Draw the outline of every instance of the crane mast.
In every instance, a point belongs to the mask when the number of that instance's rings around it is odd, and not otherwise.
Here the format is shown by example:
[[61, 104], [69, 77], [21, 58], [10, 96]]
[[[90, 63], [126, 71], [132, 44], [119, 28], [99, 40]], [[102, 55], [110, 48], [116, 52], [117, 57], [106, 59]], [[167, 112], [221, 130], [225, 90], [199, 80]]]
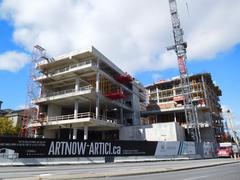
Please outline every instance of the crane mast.
[[230, 129], [232, 133], [232, 137], [235, 142], [239, 148], [240, 146], [239, 141], [237, 137], [237, 132], [234, 127], [232, 119], [232, 112], [231, 114], [230, 110], [227, 110], [226, 114], [227, 116], [227, 121], [229, 122], [226, 123], [228, 128]]
[[178, 15], [177, 6], [176, 0], [169, 0], [169, 2], [171, 17], [173, 31], [174, 41], [174, 45], [166, 48], [168, 49], [166, 50], [175, 50], [177, 57], [180, 76], [182, 91], [184, 107], [185, 116], [187, 125], [187, 130], [189, 134], [190, 134], [192, 139], [198, 142], [201, 142], [200, 132], [198, 122], [196, 107], [194, 107], [194, 105], [192, 101], [190, 85], [189, 78], [186, 65], [186, 61], [187, 57], [186, 55], [187, 43], [185, 42], [184, 41], [183, 37], [184, 33], [182, 28], [181, 27], [180, 20]]

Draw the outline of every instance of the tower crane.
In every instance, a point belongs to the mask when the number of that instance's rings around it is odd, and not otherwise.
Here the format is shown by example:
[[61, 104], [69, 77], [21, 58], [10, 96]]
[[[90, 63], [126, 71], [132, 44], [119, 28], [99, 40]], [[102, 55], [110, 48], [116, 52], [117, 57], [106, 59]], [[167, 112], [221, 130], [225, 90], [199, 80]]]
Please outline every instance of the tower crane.
[[194, 141], [201, 142], [201, 138], [196, 108], [194, 106], [191, 95], [191, 91], [188, 73], [187, 71], [186, 62], [187, 57], [186, 53], [187, 45], [183, 38], [184, 33], [182, 28], [181, 27], [180, 20], [177, 9], [177, 4], [176, 0], [169, 0], [170, 11], [172, 24], [174, 40], [174, 45], [166, 48], [168, 49], [166, 50], [173, 50], [176, 52], [181, 83], [182, 93], [183, 97], [184, 109], [187, 126], [187, 131], [188, 133]]
[[228, 111], [227, 109], [226, 113], [227, 119], [227, 124], [226, 122], [228, 129], [229, 127], [228, 131], [230, 129], [232, 133], [231, 132], [232, 136], [233, 140], [234, 140], [238, 147], [240, 147], [239, 145], [239, 141], [237, 137], [237, 132], [234, 127], [232, 119], [232, 114], [229, 109]]

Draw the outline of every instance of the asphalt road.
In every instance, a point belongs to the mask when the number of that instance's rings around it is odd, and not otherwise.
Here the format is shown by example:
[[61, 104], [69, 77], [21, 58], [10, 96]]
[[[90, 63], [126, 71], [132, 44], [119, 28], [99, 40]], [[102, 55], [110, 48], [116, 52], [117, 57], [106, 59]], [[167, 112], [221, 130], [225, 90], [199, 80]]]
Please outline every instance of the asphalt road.
[[102, 178], [98, 178], [98, 180], [129, 180], [127, 179], [136, 180], [240, 180], [240, 163], [236, 163], [238, 164], [231, 164], [214, 167], [203, 168], [190, 170], [185, 170], [173, 172], [160, 173], [143, 175], [130, 176], [114, 177]]
[[[214, 163], [222, 163], [229, 162], [229, 159], [212, 159], [208, 160], [197, 160], [175, 161], [147, 162], [135, 163], [126, 163], [104, 164], [73, 165], [49, 166], [34, 166], [12, 167], [0, 167], [0, 179], [9, 178], [15, 178], [38, 177], [58, 177], [63, 178], [70, 179], [69, 175], [74, 175], [74, 178], [79, 177], [88, 177], [88, 176], [92, 177], [100, 175], [104, 173], [111, 175], [132, 172], [142, 172], [148, 170], [160, 169], [165, 170], [170, 170], [175, 168], [184, 167], [190, 168], [189, 167], [202, 165], [203, 166], [208, 165]], [[240, 163], [228, 165], [223, 166], [219, 166], [215, 168], [210, 168], [195, 170], [173, 172], [157, 174], [153, 174], [145, 176], [131, 176], [131, 179], [145, 179], [151, 177], [151, 179], [167, 179], [169, 180], [174, 177], [178, 177], [177, 180], [181, 177], [183, 179], [198, 179], [202, 178], [208, 179], [217, 178], [219, 179], [229, 177], [226, 179], [230, 180], [232, 178], [230, 177], [240, 180]], [[126, 176], [124, 177], [116, 177], [111, 179], [129, 179], [130, 178]], [[227, 174], [232, 176], [228, 177]]]

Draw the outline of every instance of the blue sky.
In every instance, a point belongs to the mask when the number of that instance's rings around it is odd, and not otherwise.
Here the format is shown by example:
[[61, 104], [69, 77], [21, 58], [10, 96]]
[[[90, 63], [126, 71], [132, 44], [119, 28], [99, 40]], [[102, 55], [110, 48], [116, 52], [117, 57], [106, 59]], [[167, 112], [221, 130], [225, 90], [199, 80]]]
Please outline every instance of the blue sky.
[[[178, 75], [178, 72], [175, 53], [166, 52], [165, 47], [173, 43], [169, 11], [167, 1], [150, 0], [147, 7], [144, 0], [133, 0], [130, 2], [126, 0], [117, 0], [113, 1], [103, 0], [100, 2], [96, 0], [86, 1], [82, 1], [64, 0], [60, 2], [56, 0], [49, 1], [43, 0], [39, 1], [23, 0], [21, 2], [17, 0], [2, 0], [0, 3], [0, 78], [1, 82], [0, 91], [0, 98], [3, 102], [3, 108], [9, 108], [16, 109], [24, 106], [26, 98], [30, 53], [33, 45], [39, 44], [47, 49], [49, 53], [53, 56], [78, 49], [83, 50], [92, 45], [93, 45], [102, 52], [125, 71], [135, 75], [142, 83], [146, 85], [160, 79], [167, 79]], [[234, 4], [230, 3], [226, 0], [219, 0], [218, 4], [205, 0], [196, 2], [188, 1], [189, 10], [190, 16], [186, 11], [185, 3], [178, 2], [181, 21], [185, 31], [185, 38], [188, 43], [188, 69], [190, 74], [205, 72], [210, 72], [214, 81], [219, 85], [223, 93], [221, 100], [221, 104], [225, 107], [229, 108], [234, 114], [235, 123], [240, 127], [240, 111], [238, 103], [240, 99], [239, 70], [240, 64], [239, 60], [240, 54], [240, 39], [239, 30], [240, 24], [238, 19], [239, 15], [240, 1]], [[199, 12], [206, 12], [199, 17]], [[231, 10], [231, 16], [228, 15]]]

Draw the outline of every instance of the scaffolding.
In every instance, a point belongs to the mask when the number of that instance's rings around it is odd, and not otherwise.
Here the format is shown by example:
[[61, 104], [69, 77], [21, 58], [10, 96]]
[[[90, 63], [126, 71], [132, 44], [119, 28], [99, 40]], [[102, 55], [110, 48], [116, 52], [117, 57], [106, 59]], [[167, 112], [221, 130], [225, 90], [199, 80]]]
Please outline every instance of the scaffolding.
[[19, 135], [19, 137], [34, 137], [36, 134], [37, 129], [33, 127], [30, 126], [30, 124], [38, 119], [38, 114], [39, 108], [38, 110], [37, 106], [32, 103], [32, 100], [37, 98], [39, 96], [40, 90], [40, 86], [35, 80], [41, 73], [45, 75], [45, 72], [41, 72], [36, 69], [36, 65], [40, 63], [39, 62], [43, 61], [47, 61], [47, 63], [53, 62], [55, 60], [52, 58], [48, 58], [47, 54], [45, 49], [38, 45], [35, 45], [32, 52], [32, 57], [29, 70], [29, 76], [27, 88], [27, 94], [26, 98], [24, 114], [22, 123]]

